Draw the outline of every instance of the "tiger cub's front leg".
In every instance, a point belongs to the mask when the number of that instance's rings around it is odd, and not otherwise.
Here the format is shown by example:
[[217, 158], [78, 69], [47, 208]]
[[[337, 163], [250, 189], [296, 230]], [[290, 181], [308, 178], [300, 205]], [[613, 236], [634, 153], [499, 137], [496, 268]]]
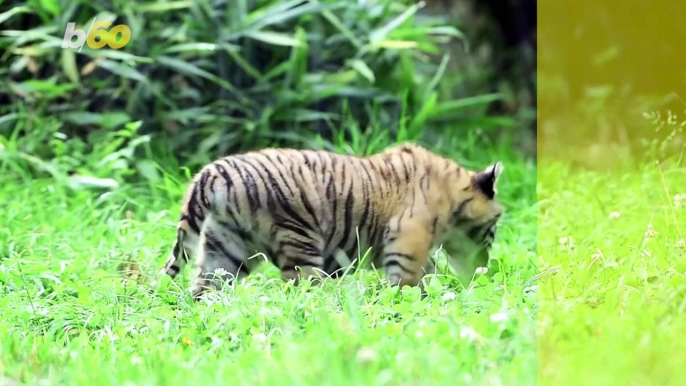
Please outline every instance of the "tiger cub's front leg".
[[200, 248], [198, 252], [196, 274], [190, 289], [192, 296], [197, 300], [209, 289], [220, 290], [226, 281], [244, 277], [249, 275], [255, 264], [247, 259], [248, 255], [245, 241], [235, 232], [231, 228], [217, 222], [210, 217], [205, 221], [200, 238]]
[[422, 216], [413, 216], [412, 211], [409, 210], [390, 220], [385, 232], [383, 244], [383, 264], [385, 268], [388, 282], [393, 285], [406, 285], [415, 286], [420, 284], [426, 268], [431, 266], [429, 259], [429, 253], [432, 241], [431, 228], [431, 222]]

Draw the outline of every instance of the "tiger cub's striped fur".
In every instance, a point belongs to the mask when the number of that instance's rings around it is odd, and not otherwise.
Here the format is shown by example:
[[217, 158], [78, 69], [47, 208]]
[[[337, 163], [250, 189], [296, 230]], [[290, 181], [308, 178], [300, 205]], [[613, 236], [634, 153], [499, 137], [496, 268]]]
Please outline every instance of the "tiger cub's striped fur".
[[248, 275], [260, 260], [247, 258], [263, 251], [280, 270], [284, 279], [298, 279], [323, 273], [335, 276], [344, 268], [336, 257], [341, 252], [353, 259], [371, 247], [375, 266], [383, 266], [391, 284], [417, 285], [430, 266], [429, 252], [449, 229], [457, 227], [477, 248], [471, 251], [481, 256], [484, 265], [495, 235], [496, 223], [504, 210], [495, 198], [495, 183], [502, 169], [500, 162], [480, 172], [470, 171], [417, 145], [401, 144], [369, 157], [359, 157], [322, 151], [283, 149], [269, 149], [224, 157], [207, 165], [194, 177], [185, 194], [176, 239], [163, 271], [174, 278], [190, 259], [195, 259], [198, 270], [190, 290], [196, 298], [208, 288], [218, 288], [223, 280]]

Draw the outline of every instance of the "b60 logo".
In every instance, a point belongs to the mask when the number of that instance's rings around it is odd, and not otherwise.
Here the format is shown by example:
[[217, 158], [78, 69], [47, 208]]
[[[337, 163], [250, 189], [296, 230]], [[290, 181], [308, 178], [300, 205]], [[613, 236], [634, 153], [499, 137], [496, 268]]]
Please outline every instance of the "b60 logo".
[[[92, 49], [98, 49], [102, 48], [106, 45], [113, 49], [119, 49], [125, 46], [129, 42], [131, 35], [131, 31], [129, 27], [123, 24], [117, 25], [108, 30], [112, 23], [106, 20], [101, 20], [96, 22], [94, 17], [93, 23], [87, 32], [81, 29], [75, 29], [75, 22], [68, 22], [62, 44], [62, 48], [79, 48], [79, 53], [83, 47], [84, 43]], [[74, 41], [74, 36], [77, 39]]]

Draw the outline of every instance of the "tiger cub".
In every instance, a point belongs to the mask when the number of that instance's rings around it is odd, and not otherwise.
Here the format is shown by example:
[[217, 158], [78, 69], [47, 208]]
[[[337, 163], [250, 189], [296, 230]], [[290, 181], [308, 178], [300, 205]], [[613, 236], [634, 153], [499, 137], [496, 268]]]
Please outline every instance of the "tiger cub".
[[356, 257], [371, 247], [373, 265], [385, 268], [387, 280], [393, 285], [418, 285], [426, 272], [433, 266], [429, 258], [430, 249], [438, 245], [450, 229], [457, 230], [464, 236], [460, 245], [473, 248], [459, 248], [458, 255], [468, 253], [486, 263], [503, 208], [495, 198], [495, 184], [502, 170], [500, 161], [480, 172], [466, 170], [454, 162], [413, 144], [400, 144], [372, 156], [360, 157], [321, 151], [272, 148], [224, 157], [205, 166], [192, 180], [185, 193], [175, 243], [162, 271], [173, 279], [192, 258], [196, 261], [197, 271], [190, 290], [196, 299], [208, 289], [219, 289], [225, 280], [244, 277], [255, 269], [260, 259], [247, 259], [261, 252], [280, 269], [283, 280], [297, 280], [307, 277], [338, 276], [347, 266], [339, 256]]

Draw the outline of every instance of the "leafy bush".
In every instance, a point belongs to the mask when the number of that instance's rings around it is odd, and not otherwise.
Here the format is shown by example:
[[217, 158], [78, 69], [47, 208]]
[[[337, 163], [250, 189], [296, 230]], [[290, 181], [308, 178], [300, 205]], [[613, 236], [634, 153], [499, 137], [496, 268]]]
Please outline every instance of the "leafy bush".
[[[137, 131], [124, 130], [129, 140], [137, 139], [134, 149], [152, 139], [154, 151], [170, 154], [190, 166], [203, 163], [219, 154], [277, 144], [296, 146], [322, 147], [333, 141], [365, 143], [361, 150], [370, 151], [376, 143], [421, 138], [427, 126], [448, 122], [451, 131], [489, 125], [483, 118], [487, 106], [499, 96], [484, 95], [458, 100], [439, 101], [437, 89], [449, 58], [433, 59], [441, 50], [440, 45], [462, 36], [458, 30], [439, 19], [418, 13], [424, 3], [407, 0], [372, 0], [363, 2], [302, 0], [107, 2], [44, 0], [14, 4], [0, 15], [3, 29], [0, 46], [4, 51], [0, 77], [7, 80], [2, 84], [0, 132], [4, 138], [14, 137], [22, 145], [16, 150], [46, 161], [61, 157], [55, 168], [70, 171], [93, 162], [77, 157], [113, 140], [126, 124], [132, 123]], [[60, 47], [67, 23], [73, 22], [86, 31], [94, 18], [131, 27], [131, 41], [121, 49], [78, 50]], [[10, 149], [5, 149], [5, 158], [18, 155]]]

